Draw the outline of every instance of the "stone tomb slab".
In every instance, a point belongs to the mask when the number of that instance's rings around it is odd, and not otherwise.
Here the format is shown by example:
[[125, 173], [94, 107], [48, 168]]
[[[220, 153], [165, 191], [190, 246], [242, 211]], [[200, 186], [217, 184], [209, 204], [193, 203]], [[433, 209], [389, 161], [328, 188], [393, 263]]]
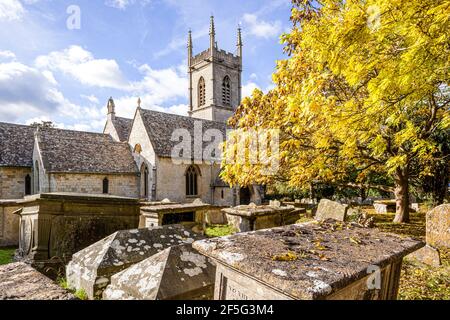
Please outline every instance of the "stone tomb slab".
[[[321, 223], [313, 222], [245, 233], [219, 238], [198, 241], [193, 244], [194, 249], [216, 261], [217, 265], [215, 292], [215, 300], [237, 300], [296, 299], [302, 300], [345, 299], [355, 300], [364, 299], [396, 299], [402, 260], [404, 256], [422, 247], [425, 243], [415, 240], [381, 232], [376, 229], [369, 229], [331, 219]], [[370, 287], [368, 283], [373, 271], [378, 271], [378, 286]]]
[[317, 210], [316, 214], [315, 219], [321, 221], [319, 220], [334, 219], [340, 221], [345, 221], [347, 215], [348, 207], [347, 205], [341, 204], [337, 202], [326, 199], [322, 199], [319, 204]]
[[231, 208], [226, 208], [222, 210], [226, 215], [228, 223], [234, 227], [239, 232], [245, 232], [281, 226], [297, 220], [300, 218], [300, 212], [294, 209], [296, 207], [290, 206], [283, 207], [278, 205], [272, 204], [273, 205], [256, 206], [255, 204], [243, 205]]
[[427, 244], [434, 247], [439, 248], [439, 247], [450, 248], [450, 204], [443, 204], [429, 211], [426, 216], [426, 240]]
[[111, 277], [111, 283], [103, 293], [103, 300], [212, 300], [214, 292], [215, 267], [210, 261], [210, 259], [200, 254], [189, 245], [181, 245], [168, 248], [142, 261]]
[[0, 266], [0, 300], [73, 300], [76, 298], [70, 293], [63, 289], [50, 279], [37, 271], [29, 265], [21, 262]]
[[101, 297], [103, 291], [110, 282], [111, 276], [131, 266], [172, 246], [184, 244], [190, 244], [197, 240], [202, 239], [202, 237], [191, 232], [179, 225], [170, 225], [170, 226], [147, 228], [149, 229], [138, 229], [119, 231], [92, 245], [78, 252], [72, 256], [72, 259], [66, 268], [66, 274], [69, 285], [76, 289], [84, 289], [90, 299]]
[[211, 205], [202, 202], [198, 200], [191, 203], [164, 203], [152, 205], [149, 205], [141, 207], [140, 212], [141, 212], [139, 226], [141, 228], [166, 225], [185, 222], [195, 222], [200, 224], [204, 222], [206, 211], [211, 208]]

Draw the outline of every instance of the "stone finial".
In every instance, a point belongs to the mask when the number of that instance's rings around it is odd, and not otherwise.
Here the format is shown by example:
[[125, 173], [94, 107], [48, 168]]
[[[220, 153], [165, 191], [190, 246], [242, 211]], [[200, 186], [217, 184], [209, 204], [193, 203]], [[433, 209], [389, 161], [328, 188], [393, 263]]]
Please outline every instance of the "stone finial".
[[215, 36], [216, 32], [215, 34], [215, 28], [214, 17], [215, 16], [211, 15], [210, 20], [210, 25], [209, 34], [213, 36]]
[[192, 49], [193, 47], [192, 37], [192, 33], [191, 29], [189, 29], [188, 34], [188, 43], [187, 45], [188, 49]]
[[114, 101], [112, 97], [110, 97], [107, 104], [108, 112], [108, 114], [115, 114], [115, 105]]
[[187, 46], [188, 50], [188, 66], [190, 67], [192, 62], [193, 50], [192, 33], [192, 32], [189, 28], [188, 37], [188, 42]]
[[139, 97], [137, 102], [138, 108], [141, 108], [141, 98]]
[[211, 55], [213, 55], [214, 50], [217, 46], [215, 39], [215, 30], [214, 17], [215, 16], [211, 15], [210, 22], [210, 28], [209, 32], [210, 38], [210, 45]]
[[241, 32], [242, 30], [240, 25], [239, 24], [238, 31], [237, 40], [238, 56], [241, 57], [242, 55], [242, 49], [243, 45], [242, 38], [242, 32]]

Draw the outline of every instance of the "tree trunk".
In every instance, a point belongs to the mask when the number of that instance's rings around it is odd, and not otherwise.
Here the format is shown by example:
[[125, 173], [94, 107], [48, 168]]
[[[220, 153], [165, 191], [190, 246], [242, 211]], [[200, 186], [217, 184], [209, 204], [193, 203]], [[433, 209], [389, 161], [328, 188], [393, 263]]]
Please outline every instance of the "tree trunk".
[[394, 192], [396, 201], [396, 214], [394, 219], [394, 223], [408, 223], [410, 219], [409, 218], [409, 206], [410, 208], [409, 199], [409, 182], [408, 171], [407, 169], [403, 170], [398, 169], [395, 178], [395, 188]]

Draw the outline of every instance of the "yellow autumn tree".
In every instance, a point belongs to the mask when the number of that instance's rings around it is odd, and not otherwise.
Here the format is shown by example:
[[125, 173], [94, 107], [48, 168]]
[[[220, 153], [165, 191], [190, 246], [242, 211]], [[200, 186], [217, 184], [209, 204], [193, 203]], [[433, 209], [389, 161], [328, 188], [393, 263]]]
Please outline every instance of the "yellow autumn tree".
[[[409, 187], [412, 176], [429, 174], [436, 159], [438, 145], [434, 138], [438, 134], [449, 136], [450, 120], [449, 114], [450, 100], [449, 80], [450, 68], [450, 1], [426, 0], [386, 0], [348, 1], [328, 0], [320, 1], [294, 0], [292, 14], [293, 27], [290, 33], [282, 36], [289, 58], [279, 62], [273, 79], [277, 87], [266, 94], [256, 90], [250, 98], [245, 98], [230, 123], [237, 131], [228, 138], [225, 148], [222, 176], [228, 183], [246, 185], [253, 183], [269, 184], [278, 181], [287, 181], [291, 187], [307, 186], [313, 181], [336, 184], [349, 182], [349, 177], [356, 172], [352, 185], [370, 187], [368, 178], [373, 172], [391, 177], [397, 204], [395, 222], [409, 222]], [[263, 166], [247, 161], [237, 163], [229, 160], [244, 148], [247, 158], [255, 152], [249, 142], [235, 143], [237, 136], [255, 128], [279, 130], [279, 152], [269, 154], [278, 159], [279, 167], [275, 174], [266, 174]]]

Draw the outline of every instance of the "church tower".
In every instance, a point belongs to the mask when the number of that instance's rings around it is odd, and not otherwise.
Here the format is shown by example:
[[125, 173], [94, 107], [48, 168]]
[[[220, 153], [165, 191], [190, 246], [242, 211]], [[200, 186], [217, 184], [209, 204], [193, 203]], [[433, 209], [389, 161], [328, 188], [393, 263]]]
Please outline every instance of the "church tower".
[[219, 49], [215, 38], [216, 34], [215, 32], [214, 17], [211, 17], [209, 34], [210, 36], [210, 47], [206, 50], [194, 56], [193, 51], [192, 35], [190, 30], [188, 37], [188, 62], [189, 84], [189, 116], [196, 118], [225, 122], [232, 116], [239, 105], [241, 101], [241, 92], [242, 86], [241, 82], [242, 64], [242, 45], [241, 28], [238, 29], [237, 49], [237, 53], [233, 54]]

